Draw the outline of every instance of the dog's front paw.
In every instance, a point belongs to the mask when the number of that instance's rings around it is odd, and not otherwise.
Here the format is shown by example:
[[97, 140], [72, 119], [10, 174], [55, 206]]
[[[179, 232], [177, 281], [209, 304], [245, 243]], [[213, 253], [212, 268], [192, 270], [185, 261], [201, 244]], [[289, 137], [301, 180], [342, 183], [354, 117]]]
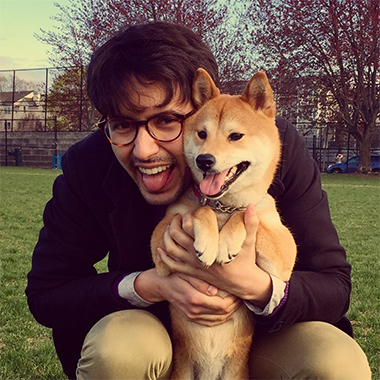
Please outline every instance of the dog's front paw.
[[194, 243], [194, 247], [198, 259], [202, 264], [203, 266], [207, 267], [211, 266], [214, 262], [217, 256], [218, 247], [217, 243], [217, 239], [212, 239], [205, 233], [197, 233]]
[[220, 232], [219, 243], [219, 247], [216, 260], [219, 264], [224, 265], [232, 261], [239, 253], [241, 249], [243, 243], [246, 236], [245, 230], [241, 229], [239, 230], [235, 230], [233, 234], [223, 230]]
[[219, 242], [219, 248], [216, 260], [219, 264], [224, 265], [230, 262], [237, 256], [240, 251], [241, 248], [241, 244], [234, 244], [234, 239], [222, 239], [224, 240]]
[[216, 258], [218, 250], [219, 234], [216, 216], [214, 212], [209, 207], [205, 206], [200, 208], [195, 211], [193, 220], [194, 234], [194, 247], [198, 260], [206, 267], [212, 266]]

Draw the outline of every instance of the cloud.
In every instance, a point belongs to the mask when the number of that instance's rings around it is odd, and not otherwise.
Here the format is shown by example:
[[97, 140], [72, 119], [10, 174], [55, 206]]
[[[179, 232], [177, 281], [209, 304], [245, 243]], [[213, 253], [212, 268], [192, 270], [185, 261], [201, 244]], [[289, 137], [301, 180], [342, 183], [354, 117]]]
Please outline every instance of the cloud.
[[31, 59], [27, 57], [16, 57], [18, 58], [2, 55], [0, 55], [0, 70], [8, 70], [10, 71], [20, 69], [31, 69], [44, 68], [51, 67], [46, 57], [44, 60], [43, 58], [39, 59]]
[[22, 59], [14, 58], [13, 58], [9, 56], [0, 56], [0, 69], [3, 70], [13, 70], [17, 68], [21, 68], [21, 64], [22, 66], [24, 62]]

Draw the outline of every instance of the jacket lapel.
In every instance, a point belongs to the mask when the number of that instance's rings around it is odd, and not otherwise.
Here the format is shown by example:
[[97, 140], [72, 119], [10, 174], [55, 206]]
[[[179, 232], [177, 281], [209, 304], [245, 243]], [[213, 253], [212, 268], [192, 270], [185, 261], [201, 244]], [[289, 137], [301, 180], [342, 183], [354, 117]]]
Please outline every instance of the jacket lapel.
[[114, 237], [115, 245], [112, 256], [111, 253], [109, 265], [115, 270], [125, 270], [129, 272], [146, 269], [153, 266], [150, 251], [150, 237], [156, 224], [154, 219], [154, 206], [148, 204], [142, 196], [137, 186], [125, 170], [119, 163], [116, 158], [114, 158], [107, 176], [103, 184], [103, 188], [112, 202], [114, 207], [113, 211], [109, 215], [109, 221]]

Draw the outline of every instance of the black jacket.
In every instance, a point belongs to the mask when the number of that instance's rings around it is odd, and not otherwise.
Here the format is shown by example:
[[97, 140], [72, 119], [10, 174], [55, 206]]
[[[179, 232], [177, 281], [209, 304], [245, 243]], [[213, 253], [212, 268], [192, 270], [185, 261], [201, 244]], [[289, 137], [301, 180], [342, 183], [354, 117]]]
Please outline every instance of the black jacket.
[[[37, 321], [46, 326], [53, 328], [53, 336], [57, 352], [67, 376], [74, 378], [76, 365], [84, 337], [91, 327], [104, 316], [115, 311], [135, 307], [113, 295], [112, 286], [121, 275], [150, 268], [152, 264], [149, 245], [151, 234], [163, 211], [161, 207], [147, 204], [133, 181], [115, 158], [109, 143], [100, 130], [68, 149], [62, 160], [63, 174], [56, 179], [53, 189], [53, 196], [46, 206], [44, 214], [44, 223], [34, 253], [26, 291], [30, 309]], [[271, 331], [281, 330], [299, 321], [316, 320], [339, 324], [349, 305], [350, 283], [350, 268], [331, 221], [326, 194], [321, 190], [319, 170], [309, 155], [303, 140], [292, 126], [283, 119], [276, 119], [283, 144], [282, 159], [270, 191], [277, 201], [278, 208], [285, 225], [293, 232], [298, 248], [297, 262], [290, 282], [287, 302], [273, 316], [256, 318], [259, 328]], [[163, 302], [148, 308], [168, 325], [167, 304]], [[97, 274], [93, 266], [108, 254], [109, 273]]]

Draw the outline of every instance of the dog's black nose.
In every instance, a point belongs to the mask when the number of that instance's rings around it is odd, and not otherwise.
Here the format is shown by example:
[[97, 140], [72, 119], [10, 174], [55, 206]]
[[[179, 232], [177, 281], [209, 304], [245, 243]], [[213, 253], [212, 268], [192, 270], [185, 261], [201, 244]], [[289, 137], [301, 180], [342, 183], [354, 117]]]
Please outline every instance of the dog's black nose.
[[212, 168], [215, 164], [216, 161], [214, 156], [210, 154], [201, 154], [203, 155], [199, 155], [196, 159], [196, 162], [199, 169], [200, 169], [204, 172], [206, 172]]

